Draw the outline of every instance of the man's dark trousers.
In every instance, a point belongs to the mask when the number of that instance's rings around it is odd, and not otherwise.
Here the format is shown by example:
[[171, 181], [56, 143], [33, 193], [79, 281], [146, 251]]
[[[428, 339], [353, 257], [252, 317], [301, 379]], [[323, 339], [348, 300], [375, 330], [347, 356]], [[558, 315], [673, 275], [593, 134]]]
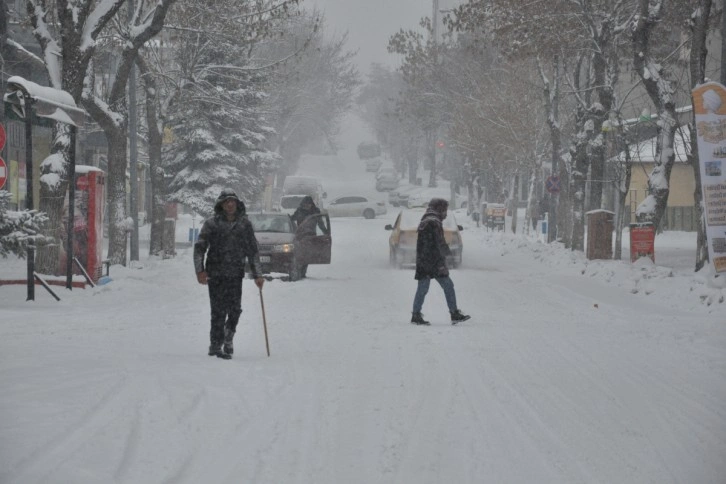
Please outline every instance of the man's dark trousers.
[[215, 277], [209, 278], [208, 283], [211, 311], [210, 345], [215, 346], [221, 346], [225, 339], [225, 328], [228, 335], [233, 335], [236, 329], [241, 312], [242, 276], [236, 277]]

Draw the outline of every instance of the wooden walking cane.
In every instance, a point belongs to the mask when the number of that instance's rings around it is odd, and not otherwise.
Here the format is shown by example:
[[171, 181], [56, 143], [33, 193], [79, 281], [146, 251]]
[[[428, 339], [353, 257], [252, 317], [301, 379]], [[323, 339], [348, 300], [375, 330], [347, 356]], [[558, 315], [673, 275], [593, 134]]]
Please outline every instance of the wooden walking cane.
[[259, 290], [261, 305], [264, 331], [266, 347], [267, 355], [269, 358], [270, 354], [270, 353], [268, 337], [266, 321], [265, 310], [263, 296], [262, 292], [262, 288], [260, 286]]

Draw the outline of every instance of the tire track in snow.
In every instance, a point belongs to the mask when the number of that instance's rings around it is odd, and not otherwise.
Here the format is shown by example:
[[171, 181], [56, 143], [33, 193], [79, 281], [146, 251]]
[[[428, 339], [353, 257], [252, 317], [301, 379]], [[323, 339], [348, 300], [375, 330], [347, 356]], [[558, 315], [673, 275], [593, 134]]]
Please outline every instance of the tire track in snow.
[[110, 408], [122, 402], [124, 393], [128, 386], [129, 376], [123, 373], [120, 378], [104, 393], [100, 397], [97, 402], [90, 407], [88, 411], [66, 426], [64, 430], [59, 432], [49, 440], [31, 452], [13, 466], [16, 470], [11, 473], [17, 482], [29, 483], [34, 482], [48, 482], [53, 474], [73, 455], [82, 447], [87, 444], [87, 430], [104, 426], [99, 423], [105, 420]]

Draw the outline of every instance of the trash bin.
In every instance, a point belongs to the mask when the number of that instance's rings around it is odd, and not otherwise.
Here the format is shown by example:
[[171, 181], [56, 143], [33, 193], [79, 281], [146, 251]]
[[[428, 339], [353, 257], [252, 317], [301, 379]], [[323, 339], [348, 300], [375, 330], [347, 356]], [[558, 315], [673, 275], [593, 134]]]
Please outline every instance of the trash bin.
[[606, 210], [595, 210], [586, 213], [587, 229], [587, 240], [586, 257], [591, 260], [596, 259], [612, 259], [612, 235], [614, 227], [614, 213]]

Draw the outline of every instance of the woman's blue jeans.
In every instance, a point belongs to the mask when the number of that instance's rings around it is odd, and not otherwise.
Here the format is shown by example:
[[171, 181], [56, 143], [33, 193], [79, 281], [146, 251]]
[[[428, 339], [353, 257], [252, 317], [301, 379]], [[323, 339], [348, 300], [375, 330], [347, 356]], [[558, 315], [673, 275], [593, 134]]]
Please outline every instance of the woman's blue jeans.
[[[435, 279], [443, 289], [447, 304], [450, 312], [456, 311], [457, 307], [455, 291], [453, 282], [449, 276], [444, 277], [439, 277]], [[423, 278], [418, 281], [418, 286], [415, 295], [413, 305], [413, 313], [421, 312], [425, 298], [430, 286], [431, 278]]]

